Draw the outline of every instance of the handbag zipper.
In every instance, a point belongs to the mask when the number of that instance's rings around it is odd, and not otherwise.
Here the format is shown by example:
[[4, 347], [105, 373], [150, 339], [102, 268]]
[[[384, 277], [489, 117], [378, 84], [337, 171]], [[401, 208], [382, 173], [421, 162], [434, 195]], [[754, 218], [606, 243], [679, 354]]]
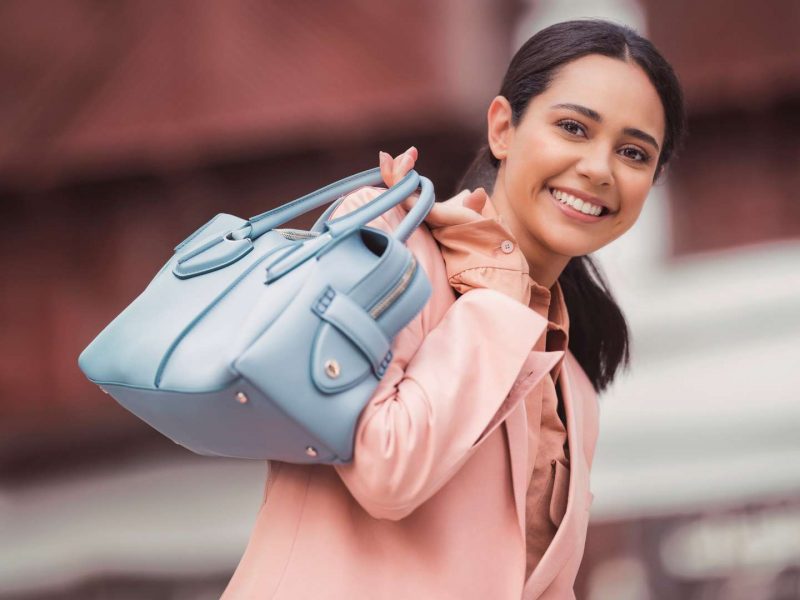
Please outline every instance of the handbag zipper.
[[403, 293], [410, 283], [417, 266], [417, 262], [413, 254], [409, 263], [397, 283], [381, 298], [377, 302], [369, 311], [373, 319], [377, 319], [395, 300], [397, 297]]
[[274, 230], [284, 237], [291, 240], [304, 239], [308, 239], [318, 237], [319, 234], [316, 232], [312, 232], [294, 229], [280, 229], [276, 228]]
[[[371, 316], [376, 319], [403, 293], [410, 283], [417, 266], [416, 258], [412, 254], [411, 259], [397, 283], [382, 297], [376, 303], [369, 311]], [[288, 239], [308, 239], [318, 237], [320, 233], [294, 229], [279, 229], [277, 228], [273, 230]]]

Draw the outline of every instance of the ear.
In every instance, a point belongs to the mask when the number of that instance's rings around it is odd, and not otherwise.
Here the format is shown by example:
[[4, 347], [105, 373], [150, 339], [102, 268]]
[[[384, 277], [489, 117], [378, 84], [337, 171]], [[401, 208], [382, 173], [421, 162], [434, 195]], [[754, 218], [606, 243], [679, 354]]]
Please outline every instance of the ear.
[[491, 102], [487, 112], [488, 134], [488, 141], [492, 153], [497, 159], [502, 160], [506, 158], [513, 134], [513, 126], [511, 120], [512, 116], [512, 112], [510, 104], [504, 96], [498, 95]]

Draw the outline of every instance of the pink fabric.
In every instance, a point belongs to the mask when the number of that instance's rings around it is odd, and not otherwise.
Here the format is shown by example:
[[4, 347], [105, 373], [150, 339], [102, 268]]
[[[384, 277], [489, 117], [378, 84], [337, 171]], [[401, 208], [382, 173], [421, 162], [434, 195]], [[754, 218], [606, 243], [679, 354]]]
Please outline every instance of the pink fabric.
[[[497, 289], [523, 302], [548, 321], [547, 332], [536, 341], [533, 350], [566, 350], [568, 346], [569, 315], [559, 281], [549, 290], [531, 278], [526, 260], [509, 228], [505, 226], [491, 199], [487, 200], [480, 214], [474, 211], [455, 211], [460, 202], [457, 196], [433, 208], [434, 218], [430, 218], [432, 233], [440, 246], [450, 284], [462, 293], [475, 287]], [[559, 414], [559, 403], [555, 383], [563, 361], [563, 357], [539, 383], [528, 391], [524, 399], [528, 425], [528, 451], [526, 504], [525, 508], [526, 560], [525, 578], [528, 579], [548, 548], [566, 511], [569, 470], [566, 426]]]
[[[526, 579], [533, 572], [555, 536], [566, 509], [569, 474], [568, 439], [566, 427], [558, 413], [558, 399], [553, 375], [553, 371], [562, 367], [560, 362], [525, 399], [528, 422], [528, 483], [526, 495]], [[533, 350], [566, 350], [568, 345], [568, 316], [560, 284], [556, 282], [551, 291], [534, 283], [531, 308], [539, 314], [548, 318], [548, 333], [536, 342]]]
[[[546, 330], [548, 320], [504, 293], [491, 289], [474, 289], [455, 299], [438, 246], [425, 224], [410, 237], [408, 245], [431, 281], [434, 293], [425, 307], [393, 341], [393, 362], [358, 420], [353, 463], [346, 465], [300, 465], [272, 462], [263, 502], [245, 552], [223, 596], [223, 600], [264, 599], [496, 599], [573, 598], [572, 586], [582, 557], [590, 502], [589, 473], [597, 432], [596, 396], [590, 382], [570, 352], [534, 350], [534, 345]], [[559, 381], [565, 405], [571, 464], [566, 510], [555, 537], [527, 582], [525, 578], [525, 501], [529, 454], [525, 397], [561, 361]], [[384, 190], [367, 186], [349, 195], [335, 213], [335, 217], [366, 203]], [[398, 206], [370, 224], [385, 230], [394, 230], [406, 212]]]

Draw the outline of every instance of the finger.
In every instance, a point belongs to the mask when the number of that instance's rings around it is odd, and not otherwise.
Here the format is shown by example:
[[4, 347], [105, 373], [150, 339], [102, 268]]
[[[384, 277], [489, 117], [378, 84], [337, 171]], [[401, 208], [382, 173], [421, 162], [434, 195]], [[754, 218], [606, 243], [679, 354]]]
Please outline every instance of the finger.
[[480, 214], [473, 210], [456, 204], [452, 204], [448, 201], [435, 203], [431, 210], [424, 221], [432, 228], [454, 225], [458, 225], [478, 220], [481, 218]]
[[463, 202], [463, 206], [471, 209], [481, 214], [488, 198], [486, 191], [483, 188], [478, 188], [468, 195]]
[[387, 187], [391, 187], [394, 182], [392, 171], [393, 171], [393, 160], [389, 154], [381, 151], [379, 154], [379, 165], [382, 178]]
[[407, 212], [411, 210], [416, 203], [419, 198], [419, 194], [415, 193], [406, 198], [401, 204], [401, 205]]
[[443, 202], [441, 203], [447, 207], [454, 206], [462, 207], [464, 201], [471, 193], [470, 189], [465, 189]]
[[396, 159], [399, 159], [406, 155], [410, 156], [414, 163], [418, 158], [418, 151], [415, 146], [411, 146], [405, 151], [397, 156]]
[[394, 161], [393, 170], [394, 182], [398, 182], [401, 179], [413, 168], [415, 159], [410, 154], [405, 153], [398, 156]]
[[418, 153], [417, 149], [413, 146], [411, 146], [404, 152], [400, 154], [395, 158], [395, 162], [410, 160], [410, 164], [413, 165], [416, 161], [418, 157]]

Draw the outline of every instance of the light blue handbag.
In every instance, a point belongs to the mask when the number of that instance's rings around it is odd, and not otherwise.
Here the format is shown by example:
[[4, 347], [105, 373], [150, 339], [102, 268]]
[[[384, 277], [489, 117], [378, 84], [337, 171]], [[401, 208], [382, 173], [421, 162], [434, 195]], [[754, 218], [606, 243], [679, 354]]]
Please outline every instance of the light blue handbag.
[[[396, 334], [422, 309], [432, 293], [429, 281], [405, 243], [434, 205], [432, 182], [411, 170], [402, 180], [370, 202], [332, 221], [330, 215], [346, 194], [366, 185], [384, 185], [377, 167], [349, 177], [248, 220], [221, 212], [182, 242], [144, 291], [91, 342], [78, 358], [82, 372], [127, 409], [171, 439], [198, 454], [302, 463], [345, 463], [352, 460], [355, 428], [360, 414], [392, 359], [391, 343]], [[420, 197], [392, 234], [365, 225], [421, 188]], [[309, 231], [277, 227], [309, 211], [334, 201]]]

